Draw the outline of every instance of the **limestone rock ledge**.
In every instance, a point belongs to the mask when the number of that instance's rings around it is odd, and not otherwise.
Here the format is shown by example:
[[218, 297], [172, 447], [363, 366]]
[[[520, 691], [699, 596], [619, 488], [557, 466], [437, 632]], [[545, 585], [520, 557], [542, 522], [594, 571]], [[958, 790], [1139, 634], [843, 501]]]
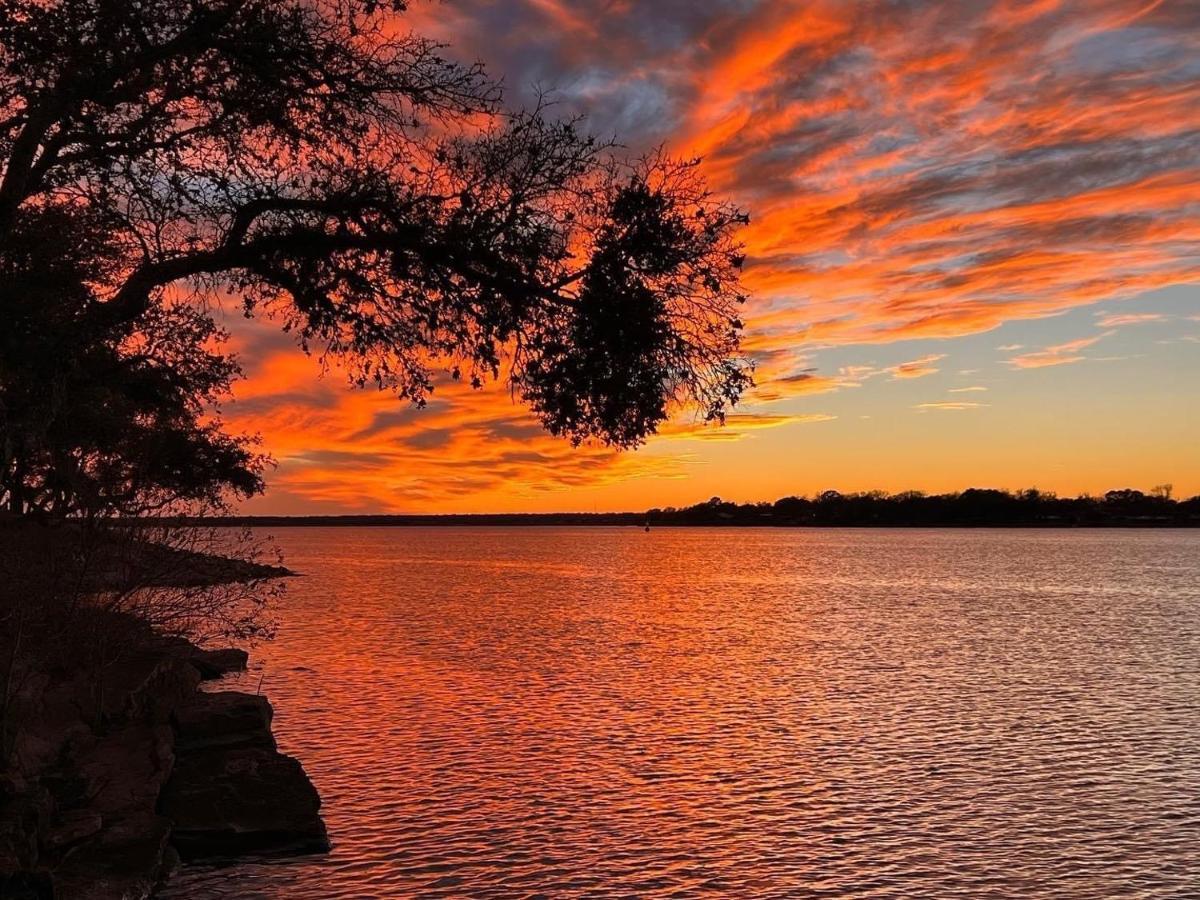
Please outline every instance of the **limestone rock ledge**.
[[177, 756], [175, 768], [159, 799], [159, 810], [174, 822], [172, 842], [184, 860], [231, 857], [246, 854], [289, 854], [327, 851], [330, 845], [319, 813], [320, 799], [298, 760], [278, 752], [270, 728], [272, 709], [264, 697], [234, 692], [199, 694], [195, 701], [178, 709], [174, 718]]
[[270, 728], [273, 711], [265, 697], [235, 692], [201, 692], [198, 683], [246, 667], [246, 654], [241, 650], [203, 651], [183, 641], [165, 641], [128, 661], [106, 687], [106, 726], [96, 731], [71, 718], [71, 691], [47, 692], [45, 727], [31, 730], [22, 766], [0, 775], [0, 900], [144, 900], [182, 859], [232, 858], [240, 855], [321, 852], [329, 848], [317, 793], [298, 761], [278, 752]]

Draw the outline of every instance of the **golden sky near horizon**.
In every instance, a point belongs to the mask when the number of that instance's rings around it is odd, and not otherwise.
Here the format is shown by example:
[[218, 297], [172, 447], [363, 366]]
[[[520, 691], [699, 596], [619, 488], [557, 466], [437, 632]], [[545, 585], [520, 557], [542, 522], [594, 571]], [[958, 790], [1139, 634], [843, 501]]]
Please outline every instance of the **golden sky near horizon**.
[[538, 88], [552, 91], [564, 114], [583, 112], [595, 133], [616, 134], [634, 151], [663, 143], [678, 154], [701, 154], [709, 182], [750, 210], [746, 348], [758, 363], [757, 388], [724, 429], [704, 428], [684, 415], [638, 452], [577, 448], [544, 434], [503, 388], [440, 387], [428, 409], [415, 410], [386, 394], [350, 390], [338, 371], [324, 374], [267, 321], [236, 325], [234, 340], [249, 376], [225, 412], [233, 428], [259, 432], [278, 463], [266, 495], [245, 505], [247, 512], [609, 510], [697, 502], [714, 494], [750, 501], [825, 489], [948, 490], [970, 486], [1039, 487], [1066, 494], [1172, 482], [1180, 494], [1200, 489], [1200, 4], [1167, 0], [1043, 0], [786, 2], [782, 0], [458, 0], [414, 6], [402, 21], [452, 44], [456, 57], [481, 60], [505, 81], [510, 105], [528, 104]]

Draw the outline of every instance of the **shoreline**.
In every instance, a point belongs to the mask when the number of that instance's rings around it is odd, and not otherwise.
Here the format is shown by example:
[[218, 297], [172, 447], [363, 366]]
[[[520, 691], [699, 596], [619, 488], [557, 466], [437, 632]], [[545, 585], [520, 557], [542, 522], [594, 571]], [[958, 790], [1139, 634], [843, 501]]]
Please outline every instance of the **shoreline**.
[[[319, 517], [252, 517], [210, 518], [184, 523], [216, 527], [275, 528], [452, 528], [475, 527], [502, 528], [546, 528], [579, 527], [645, 529], [646, 515], [620, 514], [531, 514], [513, 519], [504, 515], [450, 515], [442, 517], [407, 516]], [[834, 523], [751, 521], [655, 521], [649, 523], [652, 529], [695, 529], [718, 528], [790, 530], [848, 529], [863, 530], [979, 530], [984, 529], [1013, 530], [1100, 530], [1111, 529], [1148, 530], [1154, 529], [1181, 530], [1200, 528], [1200, 519], [1180, 521], [1164, 520], [1123, 520], [1094, 522], [1040, 521], [1018, 522], [848, 522]], [[294, 577], [304, 574], [288, 571], [283, 577]]]
[[330, 843], [320, 813], [320, 797], [298, 760], [279, 752], [271, 731], [272, 707], [265, 696], [234, 691], [204, 691], [201, 685], [246, 668], [248, 653], [237, 649], [203, 650], [183, 639], [143, 635], [147, 641], [105, 674], [101, 722], [88, 722], [82, 693], [91, 690], [81, 672], [60, 672], [44, 680], [34, 698], [40, 714], [21, 735], [15, 764], [0, 776], [0, 896], [32, 900], [146, 900], [183, 862], [326, 852]]

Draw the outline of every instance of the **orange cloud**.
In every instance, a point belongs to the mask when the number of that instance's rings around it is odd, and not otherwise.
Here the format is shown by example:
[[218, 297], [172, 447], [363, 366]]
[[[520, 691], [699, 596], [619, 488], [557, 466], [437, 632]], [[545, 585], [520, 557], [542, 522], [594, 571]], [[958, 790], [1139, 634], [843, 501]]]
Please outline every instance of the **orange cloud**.
[[675, 422], [667, 424], [660, 432], [662, 436], [706, 440], [731, 441], [739, 440], [745, 436], [747, 432], [798, 424], [807, 424], [831, 421], [837, 419], [834, 415], [813, 413], [813, 414], [779, 415], [757, 414], [734, 414], [727, 417], [726, 423], [722, 426], [711, 423], [697, 422]]
[[894, 366], [890, 370], [893, 379], [916, 379], [937, 373], [939, 369], [933, 364], [946, 358], [946, 354], [930, 354], [915, 360]]
[[[757, 3], [634, 3], [629, 0], [458, 0], [453, 4], [416, 4], [398, 21], [446, 40], [460, 58], [481, 58], [506, 79], [512, 105], [531, 101], [534, 87], [553, 91], [561, 114], [583, 113], [597, 134], [619, 134], [633, 153], [662, 143], [681, 153], [702, 153], [711, 183], [749, 208], [746, 348], [758, 363], [752, 415], [734, 418], [724, 432], [674, 422], [645, 452], [621, 455], [594, 446], [574, 450], [548, 436], [501, 391], [439, 390], [429, 410], [409, 411], [387, 396], [347, 393], [337, 372], [314, 382], [317, 364], [256, 330], [243, 353], [252, 375], [228, 413], [241, 427], [260, 432], [282, 463], [271, 484], [292, 503], [361, 508], [507, 508], [535, 495], [643, 478], [679, 478], [705, 462], [709, 443], [795, 422], [766, 404], [786, 404], [788, 413], [836, 392], [870, 391], [882, 380], [931, 377], [946, 354], [928, 354], [898, 365], [821, 368], [819, 353], [830, 348], [924, 339], [948, 340], [1175, 285], [1200, 284], [1200, 39], [1200, 13], [1195, 4], [1114, 0], [984, 0], [970, 3], [765, 0]], [[999, 348], [1014, 370], [1081, 362], [1104, 334], [1033, 350], [1011, 343]], [[1099, 328], [1112, 329], [1164, 318], [1149, 313], [1098, 315]], [[947, 402], [918, 405], [921, 410], [969, 410], [983, 405]]]

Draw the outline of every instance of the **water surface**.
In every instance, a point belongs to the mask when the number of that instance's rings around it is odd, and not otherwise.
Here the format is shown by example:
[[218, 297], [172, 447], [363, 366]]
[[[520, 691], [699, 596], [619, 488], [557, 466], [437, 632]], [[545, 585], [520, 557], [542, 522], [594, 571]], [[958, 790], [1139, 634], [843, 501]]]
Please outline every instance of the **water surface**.
[[329, 856], [184, 872], [167, 897], [314, 898], [489, 897], [1183, 898], [1200, 896], [1200, 531], [624, 529], [580, 528], [305, 528], [277, 534], [291, 567], [303, 572], [281, 604], [279, 639], [258, 651], [248, 681], [272, 698], [280, 748], [300, 758], [320, 790], [334, 849]]

